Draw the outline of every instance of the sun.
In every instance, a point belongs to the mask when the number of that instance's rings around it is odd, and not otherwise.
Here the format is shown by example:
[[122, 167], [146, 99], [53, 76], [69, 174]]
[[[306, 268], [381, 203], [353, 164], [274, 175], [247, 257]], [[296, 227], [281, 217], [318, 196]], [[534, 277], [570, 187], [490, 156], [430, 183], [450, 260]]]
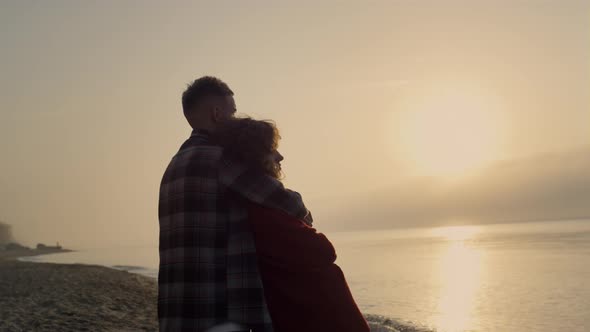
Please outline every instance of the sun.
[[397, 129], [396, 142], [402, 159], [413, 172], [422, 175], [449, 177], [465, 175], [486, 165], [497, 158], [502, 144], [502, 131], [497, 104], [479, 94], [467, 91], [458, 91], [438, 95], [424, 96], [423, 100], [405, 105], [405, 109], [397, 110], [395, 120]]

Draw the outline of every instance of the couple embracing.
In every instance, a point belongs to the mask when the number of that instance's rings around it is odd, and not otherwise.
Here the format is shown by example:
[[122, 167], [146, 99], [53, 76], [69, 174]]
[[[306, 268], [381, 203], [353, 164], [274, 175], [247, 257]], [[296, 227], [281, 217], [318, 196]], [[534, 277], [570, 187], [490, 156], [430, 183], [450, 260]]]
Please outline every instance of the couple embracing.
[[172, 158], [161, 179], [158, 210], [160, 231], [159, 237], [158, 316], [160, 331], [229, 332], [328, 332], [369, 332], [369, 327], [353, 299], [342, 271], [335, 263], [336, 253], [330, 241], [313, 227], [313, 219], [300, 194], [284, 187], [281, 181], [281, 162], [283, 158], [277, 149], [280, 136], [273, 122], [235, 117], [236, 107], [232, 90], [219, 78], [204, 76], [191, 83], [182, 96], [183, 114], [194, 131]]

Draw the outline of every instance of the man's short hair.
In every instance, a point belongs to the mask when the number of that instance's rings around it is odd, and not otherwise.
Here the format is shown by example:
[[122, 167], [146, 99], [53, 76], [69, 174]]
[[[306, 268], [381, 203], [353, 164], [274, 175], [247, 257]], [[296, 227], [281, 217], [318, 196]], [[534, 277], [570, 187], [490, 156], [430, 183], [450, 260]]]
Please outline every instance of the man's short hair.
[[211, 96], [221, 96], [219, 97], [233, 96], [234, 94], [227, 84], [218, 78], [210, 76], [204, 76], [190, 83], [182, 95], [182, 105], [184, 114], [186, 115], [205, 98]]

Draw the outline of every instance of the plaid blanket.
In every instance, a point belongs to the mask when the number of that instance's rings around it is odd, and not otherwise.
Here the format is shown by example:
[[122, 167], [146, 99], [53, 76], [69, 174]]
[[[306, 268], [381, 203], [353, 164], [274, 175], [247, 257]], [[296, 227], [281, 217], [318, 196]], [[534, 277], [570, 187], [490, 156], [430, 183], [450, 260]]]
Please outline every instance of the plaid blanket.
[[313, 220], [298, 193], [285, 188], [280, 181], [249, 169], [223, 155], [222, 148], [211, 144], [206, 132], [194, 130], [190, 138], [184, 142], [165, 170], [160, 186], [158, 211], [160, 231], [159, 239], [158, 316], [160, 331], [202, 331], [219, 323], [230, 321], [245, 325], [254, 332], [273, 332], [272, 321], [268, 312], [258, 269], [253, 236], [248, 227], [245, 199], [267, 207], [282, 210], [311, 224]]

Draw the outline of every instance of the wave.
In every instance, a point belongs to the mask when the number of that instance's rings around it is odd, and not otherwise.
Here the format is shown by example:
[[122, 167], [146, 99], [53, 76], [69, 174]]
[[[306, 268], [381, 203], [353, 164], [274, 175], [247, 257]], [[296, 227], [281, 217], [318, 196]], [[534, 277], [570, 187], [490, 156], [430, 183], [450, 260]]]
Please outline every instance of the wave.
[[371, 329], [371, 332], [434, 332], [435, 330], [410, 322], [404, 322], [400, 320], [395, 319], [386, 316], [374, 314], [363, 314], [369, 325]]

